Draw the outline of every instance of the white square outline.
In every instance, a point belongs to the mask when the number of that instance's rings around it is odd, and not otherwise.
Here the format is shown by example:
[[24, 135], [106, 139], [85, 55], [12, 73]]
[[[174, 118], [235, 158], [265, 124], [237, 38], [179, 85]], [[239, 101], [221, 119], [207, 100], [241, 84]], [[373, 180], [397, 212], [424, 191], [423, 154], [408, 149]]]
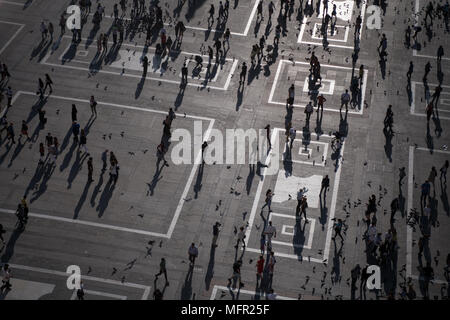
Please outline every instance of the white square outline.
[[[301, 26], [299, 34], [297, 39], [297, 43], [307, 44], [321, 46], [322, 44], [321, 42], [303, 41], [303, 35], [305, 31], [306, 25], [308, 18], [307, 16], [304, 16]], [[366, 8], [366, 1], [363, 1], [361, 8], [361, 20], [362, 18], [361, 28], [359, 34], [359, 42], [361, 42], [362, 34], [364, 26], [364, 19]], [[346, 46], [334, 44], [328, 44], [328, 47], [335, 47], [349, 49], [354, 50], [354, 45], [352, 46]]]
[[[56, 221], [65, 222], [88, 226], [133, 233], [170, 239], [175, 228], [186, 198], [189, 191], [198, 168], [201, 162], [201, 150], [199, 150], [186, 183], [168, 229], [167, 234], [142, 230], [95, 222], [85, 220], [65, 218], [55, 215], [51, 215], [29, 212], [29, 217], [39, 218]], [[112, 107], [138, 111], [157, 113], [167, 115], [166, 111], [157, 110], [105, 102], [97, 101], [97, 105], [106, 105]], [[175, 114], [181, 118], [185, 117], [188, 118], [197, 119], [205, 121], [209, 121], [209, 125], [204, 134], [204, 140], [208, 140], [215, 122], [215, 119], [211, 118], [187, 115], [177, 113]], [[50, 98], [79, 102], [88, 104], [89, 100], [75, 98], [55, 95], [51, 95]], [[17, 91], [12, 100], [13, 105], [20, 95], [36, 96], [36, 93], [25, 91]], [[11, 214], [15, 214], [16, 210], [0, 208], [0, 213]], [[8, 108], [3, 108], [5, 109], [0, 114], [1, 118]]]
[[[188, 82], [187, 85], [194, 87], [224, 91], [227, 91], [231, 81], [231, 79], [237, 66], [239, 60], [234, 60], [230, 58], [227, 58], [226, 61], [233, 61], [225, 83], [223, 87], [210, 86], [203, 83], [192, 83]], [[46, 65], [62, 68], [85, 71], [90, 72], [89, 68], [85, 68], [76, 66], [71, 66], [64, 64], [51, 63], [46, 61], [52, 56], [52, 52], [48, 52], [44, 58], [40, 62], [41, 64]], [[100, 69], [95, 71], [99, 73], [111, 74], [115, 75], [122, 76], [137, 78], [142, 78], [142, 75], [131, 74], [127, 73], [123, 74], [120, 72], [109, 71]], [[160, 77], [148, 77], [147, 75], [146, 79], [149, 80], [164, 82], [173, 84], [180, 85], [180, 81], [171, 80], [169, 79], [163, 79]], [[144, 46], [122, 43], [122, 46], [127, 46], [135, 48], [144, 48]], [[70, 47], [71, 45], [70, 41], [67, 47], [60, 56], [58, 60], [62, 60], [61, 58]], [[72, 59], [70, 61], [86, 64], [91, 64], [89, 62]], [[191, 56], [197, 54], [182, 51], [179, 53]], [[71, 39], [71, 36], [63, 36], [63, 38], [67, 38]], [[87, 38], [83, 38], [80, 40], [84, 41], [88, 40]], [[156, 48], [150, 47], [146, 47], [153, 50]], [[111, 44], [114, 42], [109, 42], [107, 43]]]
[[[436, 60], [437, 58], [436, 56], [424, 55], [418, 54], [416, 49], [413, 49], [413, 56], [421, 58], [434, 59]], [[419, 10], [420, 12], [420, 0], [416, 0], [415, 3], [415, 10], [414, 8], [415, 17], [419, 17], [420, 15]], [[415, 26], [416, 28], [419, 24], [419, 23], [418, 19], [415, 19]], [[442, 60], [450, 60], [450, 58], [446, 57], [442, 57]]]
[[[337, 39], [333, 39], [331, 33], [331, 28], [330, 31], [330, 35], [327, 35], [327, 41], [343, 42], [346, 43], [348, 39], [349, 27], [344, 25], [336, 25], [335, 28], [343, 28], [345, 29], [344, 38], [343, 40]], [[310, 38], [322, 40], [324, 38], [320, 36], [316, 36], [317, 26], [320, 24], [315, 22], [313, 30], [313, 34]], [[329, 38], [330, 37], [332, 38]]]
[[[282, 63], [288, 63], [292, 64], [292, 61], [286, 60], [281, 59], [278, 64], [278, 66], [271, 90], [269, 94], [268, 103], [271, 104], [286, 106], [286, 102], [273, 101], [273, 96], [274, 96], [279, 77], [281, 73]], [[361, 99], [361, 109], [358, 111], [348, 111], [349, 114], [355, 114], [362, 115], [364, 110], [364, 105], [366, 88], [367, 84], [368, 70], [364, 70], [363, 81]], [[322, 67], [326, 67], [339, 69], [352, 70], [352, 68], [348, 67], [337, 66], [331, 65], [322, 65]], [[337, 109], [324, 108], [323, 111], [341, 112]], [[306, 107], [306, 105], [296, 104], [294, 102], [293, 107], [304, 108]], [[296, 64], [309, 65], [309, 63], [298, 61], [294, 62]]]
[[[408, 193], [407, 208], [407, 212], [411, 212], [413, 208], [413, 204], [414, 172], [414, 150], [424, 151], [429, 152], [429, 148], [410, 146], [409, 149], [408, 177]], [[413, 228], [407, 223], [406, 230], [407, 228], [406, 251], [406, 275], [414, 279], [419, 280], [419, 277], [413, 274], [412, 273], [412, 248]], [[446, 284], [449, 282], [443, 280], [433, 279], [432, 282], [438, 284]], [[446, 154], [450, 155], [450, 151], [434, 150], [434, 152]]]
[[[423, 113], [417, 113], [416, 110], [416, 95], [415, 93], [416, 85], [422, 85], [423, 88], [423, 83], [414, 81], [411, 81], [411, 101], [412, 99], [410, 110], [410, 114], [414, 116], [426, 117], [426, 113], [425, 111], [427, 104], [426, 100], [424, 103], [423, 109]], [[439, 119], [450, 120], [450, 114], [449, 116], [445, 116], [439, 115]], [[450, 110], [439, 110], [439, 113], [443, 112], [446, 113], [450, 113]], [[431, 87], [436, 87], [439, 85], [430, 83], [428, 85]], [[449, 95], [450, 91], [448, 92], [443, 92], [442, 90], [441, 95]], [[450, 86], [445, 85], [441, 85], [442, 88], [446, 88], [450, 89]]]
[[[338, 168], [335, 174], [330, 209], [329, 211], [327, 231], [323, 253], [323, 259], [309, 258], [307, 262], [322, 263], [329, 258], [333, 228], [333, 223], [330, 223], [335, 216], [336, 212], [337, 195], [339, 188], [341, 171], [343, 166], [342, 159], [344, 153], [345, 141], [344, 141], [340, 150], [338, 163]], [[261, 175], [262, 179], [258, 183], [257, 189], [250, 214], [246, 231], [246, 235], [245, 242], [247, 246], [245, 250], [252, 252], [260, 253], [260, 249], [249, 248], [248, 243], [250, 237], [257, 210], [259, 206], [259, 202], [265, 180], [266, 166], [262, 170]], [[272, 145], [278, 138], [278, 132], [285, 131], [285, 129], [279, 128], [274, 128], [272, 132], [271, 139]], [[299, 255], [294, 255], [274, 252], [275, 256], [279, 256], [296, 260], [299, 260]], [[268, 166], [272, 157], [273, 149], [270, 149], [269, 153], [264, 161], [264, 165]], [[324, 134], [320, 136], [326, 136], [330, 138], [333, 137], [329, 135]], [[317, 137], [317, 133], [311, 133], [311, 135]]]
[[[296, 248], [302, 248], [311, 250], [312, 246], [315, 228], [315, 224], [316, 220], [314, 218], [308, 217], [308, 221], [310, 224], [309, 232], [308, 243], [307, 245], [303, 245], [293, 244], [292, 243], [275, 240], [271, 240], [272, 244], [284, 245], [285, 246]], [[271, 211], [267, 220], [272, 221], [272, 216], [276, 216], [284, 218], [289, 218], [297, 220], [298, 219], [304, 220], [304, 218], [302, 217], [295, 216], [284, 214], [272, 212]], [[295, 232], [295, 228], [296, 227], [292, 226], [290, 227], [294, 228], [294, 234]]]
[[[305, 164], [313, 166], [320, 166], [324, 167], [328, 154], [328, 147], [329, 143], [311, 140], [309, 144], [315, 144], [324, 145], [324, 150], [323, 154], [324, 160], [320, 163], [315, 163], [314, 165], [312, 161], [294, 160], [290, 159], [286, 159], [284, 155], [286, 154], [287, 148], [287, 143], [283, 144], [285, 145], [284, 150], [282, 156], [282, 161], [289, 161], [294, 163]], [[298, 141], [302, 144], [303, 139], [294, 139], [294, 143], [295, 145], [295, 141]], [[310, 157], [312, 153], [312, 149], [308, 148]], [[305, 150], [302, 148], [299, 149], [299, 153], [301, 149]]]
[[[286, 225], [283, 224], [282, 227], [281, 234], [290, 236], [294, 236], [295, 234], [295, 228], [294, 226]], [[293, 230], [291, 231], [293, 232], [288, 232], [287, 230], [288, 228]]]
[[[332, 95], [334, 94], [335, 80], [329, 79], [322, 79], [321, 82], [329, 82], [330, 84], [330, 86], [328, 92], [321, 91], [319, 88], [319, 94]], [[304, 92], [309, 92], [308, 87], [308, 77], [306, 77], [304, 82], [303, 91]]]

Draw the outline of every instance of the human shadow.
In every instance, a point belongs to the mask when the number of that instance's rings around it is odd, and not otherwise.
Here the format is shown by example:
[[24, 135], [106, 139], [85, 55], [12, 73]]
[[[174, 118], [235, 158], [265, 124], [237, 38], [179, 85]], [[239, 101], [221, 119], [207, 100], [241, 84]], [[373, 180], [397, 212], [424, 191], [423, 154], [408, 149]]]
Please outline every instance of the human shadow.
[[48, 186], [47, 184], [51, 177], [53, 173], [56, 166], [51, 164], [47, 164], [46, 168], [44, 170], [43, 177], [38, 189], [34, 192], [33, 196], [34, 197], [30, 199], [30, 203], [34, 202], [36, 200], [43, 194], [46, 192]]
[[165, 167], [164, 163], [160, 168], [159, 165], [159, 159], [157, 165], [152, 181], [149, 183], [147, 183], [149, 189], [147, 193], [147, 197], [148, 195], [152, 196], [154, 195], [154, 191], [159, 180], [160, 180], [164, 177], [160, 176], [161, 174], [164, 167]]
[[198, 197], [198, 193], [201, 191], [202, 187], [203, 172], [204, 168], [204, 163], [201, 163], [199, 166], [196, 182], [194, 186], [194, 190], [195, 196], [194, 194], [194, 199], [197, 199]]
[[194, 266], [190, 264], [189, 269], [187, 275], [186, 275], [184, 283], [182, 287], [181, 294], [181, 300], [190, 300], [192, 295], [192, 282], [193, 270]]
[[209, 290], [210, 284], [212, 279], [214, 275], [215, 251], [215, 246], [211, 246], [210, 255], [210, 257], [206, 274], [205, 279], [205, 286], [206, 290]]
[[186, 89], [186, 85], [185, 83], [181, 83], [179, 87], [179, 91], [177, 95], [176, 99], [174, 103], [175, 108], [175, 112], [181, 105], [184, 97], [185, 87]]
[[110, 178], [104, 187], [102, 195], [100, 197], [98, 205], [97, 204], [96, 211], [98, 212], [98, 216], [100, 219], [103, 215], [109, 204], [109, 202], [112, 197], [115, 186], [112, 182], [112, 179]]
[[255, 164], [249, 164], [249, 173], [247, 177], [246, 184], [246, 190], [248, 196], [250, 193], [250, 192], [254, 177], [255, 177]]
[[382, 130], [385, 137], [385, 143], [384, 147], [385, 153], [390, 162], [392, 162], [392, 139], [394, 135], [395, 134], [391, 131], [388, 131], [387, 127]]
[[83, 205], [86, 200], [89, 189], [93, 181], [89, 180], [87, 181], [82, 194], [74, 210], [74, 214], [73, 219], [77, 219], [80, 211]]
[[24, 229], [19, 229], [15, 228], [10, 237], [4, 249], [4, 251], [1, 258], [1, 262], [4, 264], [8, 263], [12, 257], [13, 257], [14, 253], [15, 246]]

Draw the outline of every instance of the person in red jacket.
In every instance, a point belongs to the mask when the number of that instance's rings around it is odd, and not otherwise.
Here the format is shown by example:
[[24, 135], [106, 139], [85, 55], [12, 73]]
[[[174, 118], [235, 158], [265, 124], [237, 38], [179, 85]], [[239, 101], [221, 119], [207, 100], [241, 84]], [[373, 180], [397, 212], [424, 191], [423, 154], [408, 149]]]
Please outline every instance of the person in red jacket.
[[256, 276], [257, 278], [257, 287], [259, 286], [259, 282], [262, 278], [263, 274], [264, 266], [265, 259], [264, 261], [263, 255], [260, 255], [260, 257], [256, 264], [257, 270]]

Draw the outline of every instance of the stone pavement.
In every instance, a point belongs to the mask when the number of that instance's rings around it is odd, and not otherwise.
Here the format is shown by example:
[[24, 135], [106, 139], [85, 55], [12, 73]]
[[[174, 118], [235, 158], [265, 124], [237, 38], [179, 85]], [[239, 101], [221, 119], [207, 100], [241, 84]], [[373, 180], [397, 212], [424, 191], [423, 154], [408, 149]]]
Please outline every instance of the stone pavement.
[[[4, 299], [75, 299], [73, 290], [67, 289], [65, 270], [70, 265], [80, 265], [87, 299], [151, 299], [156, 288], [164, 291], [164, 299], [265, 299], [265, 292], [256, 286], [256, 263], [260, 253], [260, 236], [266, 220], [272, 220], [278, 233], [272, 242], [277, 261], [272, 286], [279, 299], [348, 299], [361, 296], [350, 289], [351, 270], [358, 263], [361, 267], [374, 262], [366, 251], [364, 214], [369, 195], [377, 195], [377, 230], [383, 235], [390, 229], [390, 202], [397, 197], [401, 206], [394, 223], [399, 245], [391, 264], [382, 268], [383, 290], [378, 294], [384, 299], [393, 287], [398, 299], [401, 286], [410, 276], [419, 299], [424, 287], [422, 266], [431, 261], [436, 280], [429, 285], [430, 298], [448, 296], [446, 265], [449, 220], [448, 189], [439, 179], [439, 170], [449, 157], [446, 124], [449, 120], [450, 86], [446, 73], [450, 66], [444, 19], [436, 19], [431, 26], [424, 24], [426, 2], [422, 0], [389, 2], [382, 19], [382, 30], [366, 29], [367, 7], [381, 1], [329, 1], [328, 13], [338, 4], [335, 27], [327, 30], [326, 40], [320, 32], [323, 1], [303, 2], [293, 1], [285, 20], [279, 14], [281, 1], [276, 1], [272, 20], [268, 20], [268, 0], [263, 3], [263, 19], [257, 15], [257, 0], [231, 0], [227, 25], [231, 29], [230, 48], [216, 64], [215, 57], [208, 69], [208, 49], [226, 28], [216, 20], [208, 26], [209, 6], [214, 2], [216, 19], [220, 1], [198, 1], [189, 9], [189, 1], [152, 1], [162, 8], [166, 33], [175, 39], [174, 22], [180, 19], [187, 25], [182, 44], [161, 60], [155, 54], [158, 29], [146, 47], [144, 30], [127, 29], [123, 44], [113, 46], [111, 34], [108, 39], [108, 54], [96, 58], [98, 34], [111, 32], [114, 1], [98, 1], [107, 8], [99, 29], [94, 28], [92, 17], [97, 1], [84, 22], [80, 44], [71, 44], [71, 32], [59, 37], [59, 18], [71, 1], [25, 0], [0, 1], [0, 61], [7, 64], [11, 76], [1, 87], [11, 86], [15, 98], [7, 114], [19, 139], [21, 120], [27, 120], [31, 140], [10, 145], [2, 131], [0, 154], [0, 222], [5, 229], [5, 244], [0, 253], [2, 263], [9, 263], [13, 271], [12, 290], [2, 295]], [[174, 164], [171, 154], [177, 144], [174, 136], [166, 155], [169, 167], [157, 165], [156, 148], [161, 140], [164, 119], [170, 106], [178, 113], [171, 130], [184, 129], [201, 142], [211, 134], [211, 129], [262, 129], [270, 123], [272, 141], [280, 144], [279, 152], [272, 151], [260, 164]], [[434, 165], [438, 171], [431, 199], [432, 221], [409, 220], [412, 208], [420, 213], [420, 187]], [[87, 131], [87, 146], [94, 165], [93, 183], [88, 181], [86, 158], [71, 139], [71, 105], [76, 103], [79, 124]], [[39, 146], [49, 131], [60, 143], [56, 167], [38, 168]], [[266, 46], [273, 43], [277, 23], [282, 29], [278, 48], [264, 52], [268, 59], [252, 66], [250, 56], [252, 45], [266, 34]], [[356, 103], [347, 114], [339, 112], [341, 92], [351, 88], [362, 64], [365, 73], [355, 92]], [[102, 169], [106, 149], [115, 153], [121, 167], [115, 187]], [[16, 230], [15, 209], [25, 193], [31, 209], [25, 231]], [[303, 108], [318, 91], [326, 97], [323, 114], [314, 112], [307, 126]], [[243, 257], [241, 272], [245, 287], [239, 291], [226, 288], [234, 260]], [[309, 224], [295, 216], [298, 188], [307, 187]], [[40, 103], [36, 94], [38, 79], [47, 73], [53, 78], [53, 93]], [[308, 79], [310, 52], [314, 51], [321, 63], [322, 86]], [[439, 83], [443, 89], [427, 131], [425, 106]], [[333, 218], [345, 220], [344, 243], [332, 241]], [[297, 133], [290, 155], [285, 148], [285, 124], [291, 122]], [[393, 104], [394, 135], [382, 130], [387, 105]], [[52, 22], [55, 29], [53, 40], [41, 41], [40, 21]], [[423, 30], [406, 47], [405, 28], [415, 26], [415, 13]], [[430, 230], [431, 238], [421, 258], [417, 254], [421, 228]], [[160, 278], [155, 282], [161, 256], [166, 258], [169, 286]], [[200, 250], [194, 268], [189, 267], [187, 249], [193, 241]], [[337, 130], [346, 138], [342, 150], [333, 151], [331, 134]], [[236, 248], [236, 228], [245, 226], [247, 249]], [[222, 224], [217, 248], [211, 248], [212, 226], [217, 220]], [[387, 63], [380, 59], [377, 50], [383, 32], [387, 38]], [[288, 87], [295, 84], [295, 100], [292, 112], [285, 110]], [[180, 86], [182, 62], [188, 61], [188, 86]], [[265, 192], [269, 188], [274, 191], [271, 214], [264, 206]], [[243, 88], [238, 82], [243, 60], [250, 70]], [[328, 174], [331, 184], [325, 198], [320, 193], [320, 181]], [[92, 118], [88, 100], [92, 94], [98, 102], [98, 116]], [[143, 77], [141, 59], [145, 54], [150, 62], [147, 75]], [[46, 110], [47, 124], [39, 126], [38, 109]], [[355, 22], [359, 13], [363, 20], [360, 34], [355, 37]], [[435, 54], [442, 43], [445, 53], [439, 65]], [[278, 163], [280, 169], [271, 175], [265, 165]], [[194, 71], [195, 55], [203, 56], [202, 66]], [[410, 81], [406, 80], [410, 60], [415, 65]], [[432, 65], [428, 77], [423, 79], [427, 61]], [[189, 158], [199, 158], [201, 151], [192, 149]], [[405, 168], [406, 176], [399, 185], [400, 168]], [[133, 1], [129, 0], [125, 19], [129, 18]], [[367, 299], [376, 299], [376, 293], [367, 291]], [[433, 6], [444, 5], [445, 1], [435, 0]], [[201, 131], [195, 132], [195, 123], [201, 124]], [[1, 103], [2, 112], [6, 111], [4, 98]]]

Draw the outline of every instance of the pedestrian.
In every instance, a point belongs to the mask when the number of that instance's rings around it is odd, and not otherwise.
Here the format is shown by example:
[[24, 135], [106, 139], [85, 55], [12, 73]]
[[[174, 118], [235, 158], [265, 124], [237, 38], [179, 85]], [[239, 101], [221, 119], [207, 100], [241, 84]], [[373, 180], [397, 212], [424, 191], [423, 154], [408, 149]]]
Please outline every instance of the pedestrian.
[[274, 194], [271, 189], [268, 189], [266, 192], [265, 205], [261, 208], [264, 209], [264, 207], [268, 206], [269, 210], [269, 212], [272, 212], [271, 208], [271, 204], [272, 198]]
[[360, 277], [361, 269], [360, 265], [358, 263], [351, 271], [351, 291], [356, 290], [356, 283], [359, 277]]
[[44, 21], [42, 21], [40, 25], [40, 29], [42, 40], [43, 42], [46, 39], [48, 31], [47, 27]]
[[64, 13], [62, 13], [60, 17], [59, 25], [60, 27], [60, 31], [61, 37], [64, 33], [65, 34], [66, 23], [66, 19]]
[[292, 151], [293, 144], [295, 140], [296, 136], [296, 132], [295, 128], [291, 127], [289, 131], [290, 141], [290, 151]]
[[11, 76], [8, 70], [8, 68], [6, 64], [4, 63], [2, 64], [0, 64], [1, 70], [2, 81], [6, 78], [8, 78], [8, 81]]
[[269, 221], [269, 225], [265, 228], [264, 233], [265, 236], [267, 236], [267, 242], [268, 250], [271, 250], [272, 246], [271, 247], [272, 242], [271, 244], [272, 237], [276, 238], [276, 228], [272, 225], [272, 221]]
[[310, 118], [312, 113], [313, 113], [314, 110], [313, 107], [311, 100], [306, 106], [305, 108], [306, 120], [307, 125], [309, 125]]
[[240, 79], [239, 84], [244, 84], [245, 82], [247, 71], [247, 66], [245, 62], [243, 62], [241, 69], [240, 75]]
[[93, 158], [91, 157], [90, 156], [87, 162], [88, 174], [88, 182], [92, 182], [94, 181], [92, 177], [93, 175]]
[[198, 256], [198, 249], [195, 245], [195, 243], [192, 243], [188, 250], [190, 265], [190, 266], [194, 266], [196, 257]]
[[114, 186], [117, 182], [118, 178], [118, 167], [117, 163], [115, 163], [111, 165], [110, 170], [110, 182], [112, 179]]
[[324, 97], [322, 93], [319, 97], [318, 95], [317, 102], [318, 100], [318, 106], [317, 111], [318, 113], [320, 108], [323, 113], [323, 108], [324, 102], [326, 102], [327, 101], [325, 97]]
[[271, 145], [270, 132], [270, 124], [267, 124], [265, 128], [264, 129], [266, 130], [266, 134], [267, 140], [269, 146], [269, 150], [271, 149]]
[[166, 283], [166, 286], [169, 286], [169, 284], [167, 276], [166, 263], [165, 258], [161, 258], [160, 267], [159, 273], [155, 274], [155, 282], [161, 274], [164, 274]]
[[221, 223], [217, 222], [213, 225], [213, 234], [212, 245], [210, 245], [214, 248], [217, 247], [217, 241], [220, 230]]
[[427, 200], [429, 200], [430, 189], [430, 184], [428, 180], [426, 180], [421, 186], [421, 197], [420, 201], [421, 203], [421, 207], [422, 207], [426, 204]]
[[337, 219], [339, 220], [334, 224], [334, 228], [335, 234], [332, 239], [334, 242], [336, 238], [338, 235], [341, 239], [342, 244], [344, 241], [344, 240], [341, 234], [342, 229], [343, 225], [343, 221], [341, 219]]
[[235, 246], [236, 249], [238, 249], [239, 243], [242, 242], [244, 250], [246, 246], [244, 239], [246, 238], [246, 236], [244, 231], [244, 227], [240, 227], [240, 231], [238, 233], [237, 238], [237, 242]]
[[440, 181], [442, 182], [443, 178], [444, 180], [445, 185], [447, 181], [446, 182], [446, 177], [449, 166], [449, 160], [446, 160], [442, 167], [440, 169]]
[[427, 125], [429, 125], [429, 123], [430, 119], [434, 112], [434, 109], [433, 102], [429, 102], [426, 108]]
[[75, 143], [78, 143], [78, 136], [80, 132], [80, 126], [75, 120], [72, 124], [72, 130], [73, 138]]
[[144, 57], [142, 60], [143, 69], [143, 73], [142, 77], [145, 77], [147, 75], [149, 60], [148, 62], [148, 58], [149, 57], [145, 56]]
[[80, 286], [77, 290], [76, 295], [77, 293], [77, 299], [80, 300], [84, 300], [84, 296], [85, 294], [84, 289], [84, 285], [83, 281], [80, 281]]
[[327, 174], [322, 180], [321, 184], [321, 188], [319, 196], [320, 195], [321, 195], [324, 190], [324, 196], [326, 196], [326, 193], [329, 189], [330, 180]]
[[13, 128], [13, 124], [14, 123], [10, 122], [6, 130], [7, 132], [7, 139], [13, 143], [11, 144], [15, 144], [16, 143], [14, 138], [15, 136], [14, 130]]
[[433, 185], [433, 188], [435, 192], [435, 179], [437, 176], [437, 171], [435, 167], [433, 165], [432, 167], [427, 180]]
[[358, 299], [362, 300], [364, 298], [365, 301], [366, 299], [366, 290], [367, 282], [369, 275], [367, 271], [368, 265], [367, 265], [362, 269], [361, 273], [360, 288], [360, 298]]
[[12, 100], [13, 94], [12, 90], [10, 86], [8, 86], [6, 90], [7, 104], [7, 106], [9, 109], [12, 105]]
[[43, 165], [45, 161], [45, 151], [44, 144], [41, 142], [39, 146], [40, 159], [39, 160], [38, 165]]
[[393, 124], [393, 117], [394, 115], [392, 109], [392, 105], [389, 105], [387, 110], [386, 113], [384, 120], [384, 129], [387, 129], [387, 127], [392, 134], [393, 130], [393, 128], [392, 130]]
[[228, 278], [228, 283], [227, 287], [230, 287], [232, 282], [237, 283], [238, 280], [239, 282], [239, 288], [244, 287], [244, 283], [242, 283], [240, 269], [242, 265], [242, 260], [240, 259], [233, 263], [233, 274], [231, 278]]
[[5, 263], [3, 267], [3, 272], [2, 285], [0, 288], [0, 292], [4, 293], [4, 289], [9, 290], [11, 290], [12, 285], [10, 283], [11, 275], [11, 271], [9, 267], [9, 264]]
[[271, 21], [271, 18], [273, 14], [275, 6], [273, 2], [274, 1], [270, 1], [269, 6], [268, 4], [269, 17], [269, 21]]
[[443, 45], [440, 45], [437, 51], [437, 61], [440, 62], [444, 54], [444, 50], [442, 46]]
[[86, 134], [84, 129], [81, 129], [80, 135], [79, 148], [79, 152], [81, 153], [82, 151], [87, 154], [88, 157], [89, 155], [88, 150], [86, 146], [87, 142]]
[[158, 160], [157, 165], [159, 165], [159, 163], [162, 159], [164, 161], [163, 165], [168, 166], [169, 166], [165, 158], [166, 149], [163, 142], [161, 142], [157, 147], [157, 156]]
[[222, 47], [223, 47], [225, 51], [225, 43], [227, 43], [228, 48], [227, 52], [230, 48], [229, 40], [231, 36], [231, 34], [230, 30], [231, 29], [227, 28], [223, 36], [224, 39], [222, 43]]
[[257, 268], [256, 277], [257, 281], [256, 285], [258, 288], [259, 284], [259, 281], [262, 280], [263, 277], [264, 265], [265, 260], [264, 259], [263, 254], [261, 254], [256, 264], [256, 270]]
[[294, 84], [291, 84], [291, 85], [288, 90], [287, 106], [293, 107], [295, 95], [295, 89]]
[[399, 209], [399, 202], [398, 197], [397, 197], [393, 199], [390, 205], [391, 211], [391, 215], [390, 219], [391, 225], [394, 221], [394, 218], [395, 214]]
[[72, 123], [77, 121], [77, 109], [75, 104], [72, 104], [71, 116], [72, 122]]
[[206, 149], [208, 145], [207, 141], [204, 141], [201, 147], [202, 155], [202, 164], [204, 164], [205, 163], [204, 158], [204, 152]]
[[342, 110], [342, 108], [345, 104], [346, 110], [347, 112], [348, 110], [348, 103], [349, 103], [351, 98], [348, 92], [348, 89], [346, 89], [344, 93], [341, 96], [341, 103], [340, 110]]
[[181, 83], [183, 84], [187, 84], [188, 80], [187, 81], [188, 77], [187, 79], [188, 73], [188, 69], [186, 63], [186, 61], [183, 65], [182, 70], [181, 68], [182, 78]]
[[92, 115], [93, 115], [97, 116], [97, 112], [96, 107], [97, 103], [93, 95], [91, 95], [90, 100], [90, 104]]
[[52, 86], [53, 82], [49, 75], [49, 74], [46, 73], [45, 76], [45, 86], [43, 90], [44, 92], [44, 94], [48, 86], [50, 89], [49, 93], [51, 94], [52, 92]]
[[301, 218], [302, 214], [304, 215], [305, 223], [309, 223], [309, 219], [308, 221], [306, 214], [306, 209], [308, 208], [307, 197], [305, 196], [303, 196], [301, 203], [301, 209], [300, 216]]
[[25, 120], [22, 120], [21, 134], [19, 136], [19, 142], [22, 136], [26, 136], [27, 137], [27, 141], [31, 139], [30, 138], [28, 134], [28, 128], [27, 124]]

